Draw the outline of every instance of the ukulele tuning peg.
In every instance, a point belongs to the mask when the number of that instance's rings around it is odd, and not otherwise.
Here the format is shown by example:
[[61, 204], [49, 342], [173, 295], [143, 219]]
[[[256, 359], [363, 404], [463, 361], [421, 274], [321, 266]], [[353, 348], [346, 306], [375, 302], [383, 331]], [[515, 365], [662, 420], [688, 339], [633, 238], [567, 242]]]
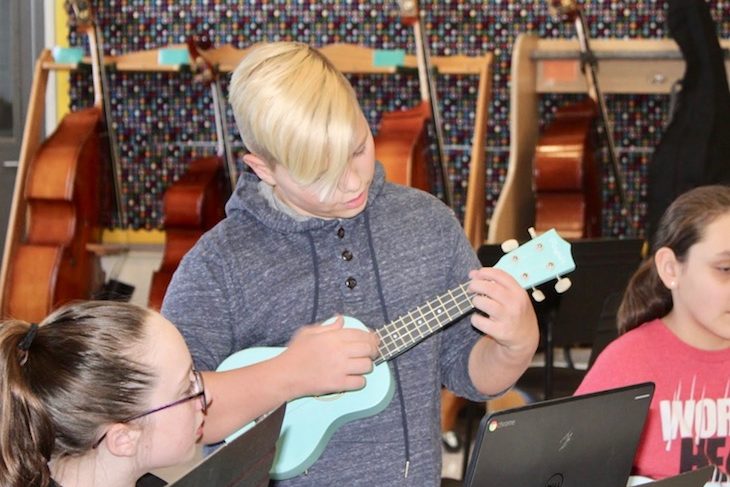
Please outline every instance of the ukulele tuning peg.
[[535, 302], [539, 303], [545, 300], [545, 296], [543, 292], [538, 289], [534, 288], [533, 289], [531, 295]]
[[528, 232], [531, 238], [535, 238], [537, 235], [534, 227], [529, 227], [528, 230]]
[[562, 294], [566, 291], [571, 287], [572, 283], [569, 278], [562, 278], [558, 277], [558, 279], [554, 287], [556, 291], [557, 292]]
[[518, 248], [519, 245], [516, 239], [510, 239], [505, 241], [501, 244], [501, 248], [504, 253], [508, 253]]

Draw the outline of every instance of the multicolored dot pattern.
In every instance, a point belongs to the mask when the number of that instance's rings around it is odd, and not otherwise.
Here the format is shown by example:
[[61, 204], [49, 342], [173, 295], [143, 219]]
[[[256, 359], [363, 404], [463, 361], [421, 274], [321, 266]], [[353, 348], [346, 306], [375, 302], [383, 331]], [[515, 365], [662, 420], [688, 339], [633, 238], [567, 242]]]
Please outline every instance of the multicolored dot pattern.
[[[401, 48], [415, 54], [413, 31], [401, 22], [397, 0], [323, 0], [316, 2], [296, 0], [191, 0], [163, 1], [141, 0], [96, 0], [92, 2], [106, 55], [156, 48], [185, 41], [189, 36], [208, 37], [214, 45], [230, 44], [241, 49], [259, 41], [296, 40], [319, 46], [336, 42], [353, 43], [381, 49]], [[206, 88], [195, 84], [189, 73], [120, 73], [109, 70], [112, 116], [121, 152], [122, 190], [132, 229], [150, 229], [162, 227], [162, 193], [181, 175], [192, 158], [215, 153], [215, 131], [211, 98]], [[547, 1], [469, 0], [460, 1], [435, 0], [419, 2], [424, 13], [423, 23], [432, 55], [494, 53], [492, 95], [486, 148], [487, 184], [486, 214], [490, 216], [505, 179], [509, 157], [509, 94], [512, 45], [519, 34], [532, 31], [546, 38], [574, 37], [573, 27], [550, 16]], [[617, 95], [606, 97], [629, 199], [631, 224], [624, 218], [615, 191], [616, 182], [607, 163], [603, 167], [603, 235], [609, 236], [625, 235], [630, 224], [642, 231], [647, 187], [647, 164], [668, 120], [668, 96]], [[462, 216], [473, 128], [477, 79], [472, 76], [439, 76], [437, 85], [446, 141], [445, 152], [455, 193], [455, 211]], [[668, 38], [665, 3], [657, 0], [586, 0], [582, 5], [592, 38]], [[393, 76], [350, 76], [374, 133], [382, 112], [418, 103], [418, 80], [416, 74], [404, 73]], [[730, 37], [730, 1], [708, 1], [720, 38]], [[75, 73], [72, 78], [72, 108], [89, 105], [91, 94], [88, 73]], [[540, 106], [541, 125], [549, 123], [556, 108], [577, 97], [572, 95], [543, 95]], [[240, 164], [241, 143], [230, 113], [228, 128]], [[84, 37], [71, 30], [70, 45], [85, 45]]]

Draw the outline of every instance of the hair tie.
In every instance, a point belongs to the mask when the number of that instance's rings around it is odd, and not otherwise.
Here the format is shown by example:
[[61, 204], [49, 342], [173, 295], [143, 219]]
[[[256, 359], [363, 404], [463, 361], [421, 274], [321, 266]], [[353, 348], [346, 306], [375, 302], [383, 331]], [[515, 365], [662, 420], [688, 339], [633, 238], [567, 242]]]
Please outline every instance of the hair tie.
[[36, 323], [32, 323], [26, 333], [22, 339], [18, 344], [17, 347], [21, 352], [20, 365], [22, 366], [27, 362], [29, 349], [37, 333], [39, 327]]

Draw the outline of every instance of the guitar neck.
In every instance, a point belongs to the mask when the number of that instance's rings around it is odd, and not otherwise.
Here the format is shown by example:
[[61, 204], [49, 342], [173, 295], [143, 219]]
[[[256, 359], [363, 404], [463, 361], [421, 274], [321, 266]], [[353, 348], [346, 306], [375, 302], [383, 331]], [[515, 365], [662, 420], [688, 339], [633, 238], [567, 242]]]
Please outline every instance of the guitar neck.
[[428, 301], [424, 304], [375, 331], [380, 339], [379, 356], [374, 363], [379, 364], [389, 360], [399, 355], [433, 334], [474, 310], [472, 302], [473, 294], [467, 291], [468, 282], [457, 287]]
[[[379, 355], [374, 363], [379, 364], [397, 356], [409, 349], [421, 341], [466, 315], [474, 310], [473, 301], [474, 293], [468, 291], [468, 283], [464, 283], [430, 300], [413, 310], [375, 331], [380, 339]], [[570, 253], [570, 244], [563, 240], [553, 228], [539, 236], [535, 236], [526, 243], [502, 256], [494, 267], [500, 269], [514, 277], [523, 289], [530, 289], [575, 269], [575, 264]]]

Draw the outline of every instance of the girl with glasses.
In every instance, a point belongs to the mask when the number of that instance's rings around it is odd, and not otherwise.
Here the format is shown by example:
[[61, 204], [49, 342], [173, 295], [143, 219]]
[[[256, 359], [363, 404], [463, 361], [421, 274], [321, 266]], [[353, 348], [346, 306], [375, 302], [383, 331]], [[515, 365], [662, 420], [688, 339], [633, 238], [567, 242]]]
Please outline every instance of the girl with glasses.
[[147, 471], [191, 460], [202, 434], [207, 402], [201, 376], [193, 367], [189, 351], [182, 337], [175, 327], [158, 313], [129, 304], [105, 301], [77, 303], [59, 309], [38, 325], [15, 321], [0, 323], [0, 485], [32, 487], [133, 486]]

